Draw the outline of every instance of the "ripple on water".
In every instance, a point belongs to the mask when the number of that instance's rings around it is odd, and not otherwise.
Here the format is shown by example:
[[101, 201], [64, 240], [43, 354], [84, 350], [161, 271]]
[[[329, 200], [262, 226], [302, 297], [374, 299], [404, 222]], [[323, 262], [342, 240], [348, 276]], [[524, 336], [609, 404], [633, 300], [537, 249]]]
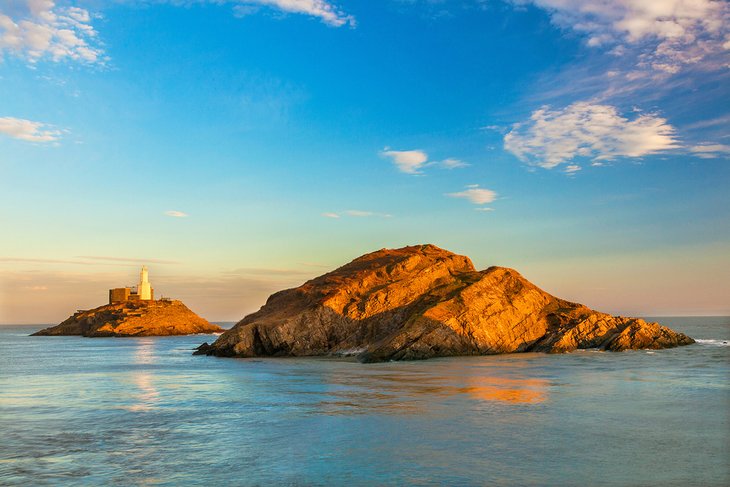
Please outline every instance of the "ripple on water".
[[[703, 338], [697, 345], [668, 350], [610, 353], [583, 351], [562, 355], [529, 354], [506, 356], [451, 358], [408, 363], [362, 364], [349, 360], [305, 359], [234, 360], [190, 355], [202, 337], [184, 337], [132, 339], [30, 338], [24, 330], [0, 330], [0, 485], [216, 484], [367, 485], [426, 484], [471, 485], [557, 485], [590, 478], [603, 485], [729, 485], [727, 412], [730, 408], [730, 350], [726, 344]], [[691, 336], [730, 336], [730, 327], [700, 319], [697, 330], [679, 329]]]

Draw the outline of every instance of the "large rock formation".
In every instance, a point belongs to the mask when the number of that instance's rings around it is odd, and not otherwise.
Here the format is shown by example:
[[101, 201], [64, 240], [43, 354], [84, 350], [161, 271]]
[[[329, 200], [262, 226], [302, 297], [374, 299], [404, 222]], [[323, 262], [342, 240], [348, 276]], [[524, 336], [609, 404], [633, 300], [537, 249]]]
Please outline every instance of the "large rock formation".
[[58, 325], [35, 332], [34, 336], [62, 335], [80, 335], [88, 337], [105, 337], [160, 336], [223, 332], [223, 329], [210, 323], [193, 312], [180, 301], [174, 300], [143, 300], [141, 301], [130, 301], [106, 305], [90, 310], [78, 312]]
[[300, 287], [274, 293], [259, 311], [247, 316], [213, 343], [201, 345], [197, 354], [240, 357], [269, 356], [355, 355], [362, 361], [421, 359], [440, 356], [492, 354], [535, 351], [546, 352], [566, 352], [578, 349], [595, 348], [614, 351], [643, 348], [665, 348], [694, 343], [691, 338], [654, 323], [634, 318], [617, 317], [594, 311], [582, 305], [557, 298], [536, 287], [511, 268], [495, 267], [476, 272], [469, 258], [446, 251], [432, 245], [422, 245], [393, 250], [385, 249], [365, 255], [336, 270], [307, 282]]

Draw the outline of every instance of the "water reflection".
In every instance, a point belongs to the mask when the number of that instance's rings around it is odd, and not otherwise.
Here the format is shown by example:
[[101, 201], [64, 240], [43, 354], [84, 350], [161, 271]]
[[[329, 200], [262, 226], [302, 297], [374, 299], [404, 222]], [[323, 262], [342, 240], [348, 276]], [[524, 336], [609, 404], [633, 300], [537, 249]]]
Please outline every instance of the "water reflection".
[[136, 339], [137, 346], [135, 349], [133, 356], [133, 363], [137, 365], [147, 365], [155, 363], [155, 352], [154, 348], [155, 342], [154, 338], [147, 337]]
[[[529, 375], [529, 363], [516, 361], [498, 364], [490, 363], [488, 357], [483, 364], [465, 360], [446, 360], [436, 364], [431, 362], [421, 367], [414, 365], [389, 364], [383, 367], [364, 367], [358, 363], [355, 367], [324, 367], [311, 370], [311, 375], [301, 376], [297, 382], [301, 385], [287, 392], [297, 396], [310, 395], [318, 399], [312, 412], [341, 415], [371, 413], [410, 414], [419, 413], [435, 404], [444, 404], [453, 401], [474, 401], [505, 405], [535, 405], [547, 401], [549, 396], [549, 381]], [[307, 388], [307, 384], [312, 382], [328, 385], [325, 391]]]
[[511, 379], [498, 377], [484, 377], [480, 378], [470, 378], [470, 385], [462, 390], [472, 398], [482, 401], [499, 401], [508, 403], [523, 404], [533, 404], [545, 402], [547, 398], [547, 393], [548, 381], [542, 379], [528, 378]]
[[[131, 373], [132, 375], [132, 381], [139, 392], [134, 396], [137, 402], [127, 407], [131, 411], [146, 411], [154, 408], [154, 404], [159, 400], [159, 394], [154, 384], [152, 373], [148, 370], [134, 368]], [[151, 338], [140, 338], [133, 355], [133, 364], [142, 366], [155, 364], [156, 359], [154, 347], [155, 345], [155, 340]]]

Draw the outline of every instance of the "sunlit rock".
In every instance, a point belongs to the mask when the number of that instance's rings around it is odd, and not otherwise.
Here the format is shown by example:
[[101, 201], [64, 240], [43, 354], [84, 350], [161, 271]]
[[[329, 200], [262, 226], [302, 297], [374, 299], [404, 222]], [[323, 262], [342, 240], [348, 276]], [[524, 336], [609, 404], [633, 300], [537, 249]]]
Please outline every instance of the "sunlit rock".
[[635, 318], [617, 317], [594, 311], [582, 305], [557, 298], [534, 286], [513, 269], [496, 267], [477, 272], [468, 257], [457, 255], [432, 245], [420, 245], [393, 250], [385, 249], [367, 254], [336, 270], [307, 282], [300, 287], [274, 293], [259, 311], [247, 316], [213, 343], [202, 345], [196, 353], [234, 357], [279, 356], [354, 355], [363, 362], [420, 359], [442, 356], [475, 355], [537, 351], [544, 352], [567, 352], [578, 349], [593, 348], [616, 351], [635, 348], [666, 348], [693, 343], [693, 339], [659, 325]]

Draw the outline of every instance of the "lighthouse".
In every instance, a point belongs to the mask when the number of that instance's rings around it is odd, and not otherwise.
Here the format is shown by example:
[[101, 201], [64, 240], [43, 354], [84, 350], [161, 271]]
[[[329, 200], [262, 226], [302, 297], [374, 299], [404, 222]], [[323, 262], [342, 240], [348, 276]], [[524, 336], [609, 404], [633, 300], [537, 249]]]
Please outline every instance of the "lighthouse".
[[123, 303], [129, 301], [135, 301], [144, 300], [149, 301], [154, 300], [154, 289], [152, 288], [148, 278], [148, 270], [146, 266], [142, 266], [140, 273], [140, 279], [136, 289], [129, 287], [109, 289], [109, 304]]
[[143, 300], [152, 300], [152, 290], [151, 285], [148, 279], [148, 270], [146, 266], [142, 266], [140, 273], [140, 281], [137, 288], [138, 299]]

